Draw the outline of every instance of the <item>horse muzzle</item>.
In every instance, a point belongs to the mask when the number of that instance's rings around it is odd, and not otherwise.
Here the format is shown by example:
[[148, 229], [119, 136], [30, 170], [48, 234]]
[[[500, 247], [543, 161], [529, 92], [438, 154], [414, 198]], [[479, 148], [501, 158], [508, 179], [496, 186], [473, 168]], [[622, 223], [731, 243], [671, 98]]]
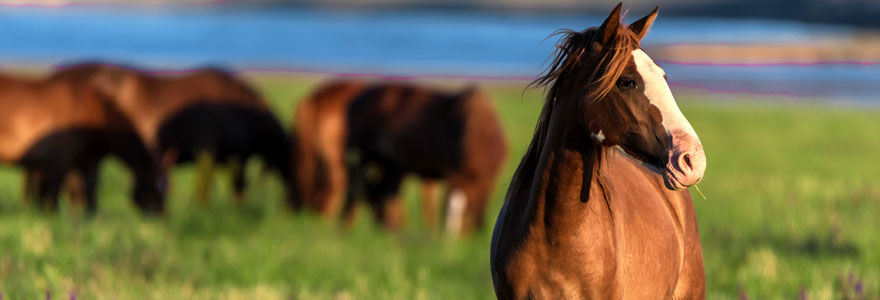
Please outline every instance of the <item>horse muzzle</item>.
[[691, 186], [697, 183], [702, 179], [706, 166], [706, 157], [702, 145], [697, 137], [680, 131], [673, 133], [673, 139], [672, 148], [669, 152], [669, 159], [663, 177], [665, 186], [671, 190], [681, 190]]

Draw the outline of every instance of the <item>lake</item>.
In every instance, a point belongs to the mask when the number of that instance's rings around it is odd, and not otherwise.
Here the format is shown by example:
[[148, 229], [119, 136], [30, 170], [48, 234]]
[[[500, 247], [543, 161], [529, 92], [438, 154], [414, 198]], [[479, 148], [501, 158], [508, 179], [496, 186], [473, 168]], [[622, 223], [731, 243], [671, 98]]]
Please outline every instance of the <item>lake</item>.
[[[325, 73], [365, 73], [404, 76], [462, 76], [528, 79], [538, 75], [552, 51], [555, 39], [546, 39], [550, 33], [561, 28], [579, 29], [600, 24], [604, 16], [408, 10], [358, 11], [297, 7], [203, 6], [174, 7], [76, 5], [56, 8], [38, 7], [0, 7], [0, 65], [45, 65], [87, 59], [100, 59], [162, 68], [188, 68], [209, 64], [245, 69], [289, 70]], [[880, 65], [842, 64], [751, 66], [695, 65], [661, 61], [673, 86], [703, 89], [715, 92], [774, 94], [820, 98], [871, 104], [880, 102], [872, 97], [880, 92]], [[857, 34], [853, 28], [777, 21], [666, 17], [661, 15], [644, 43], [650, 55], [650, 46], [686, 43], [770, 43], [803, 42], [824, 37]]]

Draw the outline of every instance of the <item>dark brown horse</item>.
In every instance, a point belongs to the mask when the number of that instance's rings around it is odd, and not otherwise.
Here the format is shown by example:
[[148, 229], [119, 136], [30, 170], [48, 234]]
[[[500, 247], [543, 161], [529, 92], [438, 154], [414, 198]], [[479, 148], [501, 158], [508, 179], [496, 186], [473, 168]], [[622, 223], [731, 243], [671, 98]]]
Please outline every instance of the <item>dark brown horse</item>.
[[223, 70], [209, 68], [163, 75], [157, 75], [131, 68], [98, 63], [85, 63], [64, 68], [87, 74], [93, 84], [100, 90], [126, 115], [131, 119], [134, 127], [155, 158], [161, 160], [166, 169], [174, 165], [199, 159], [200, 171], [197, 186], [199, 200], [206, 201], [213, 161], [231, 165], [233, 184], [237, 200], [242, 201], [245, 187], [244, 166], [250, 156], [258, 156], [271, 168], [276, 169], [288, 183], [290, 144], [286, 133], [261, 96], [244, 81]]
[[[447, 230], [454, 234], [470, 231], [482, 225], [486, 206], [507, 152], [507, 146], [498, 117], [487, 96], [473, 86], [460, 92], [450, 93], [416, 84], [398, 82], [374, 83], [353, 80], [332, 82], [323, 86], [301, 103], [296, 116], [300, 179], [300, 189], [312, 193], [305, 196], [305, 201], [321, 211], [331, 211], [345, 191], [344, 216], [351, 221], [357, 199], [364, 198], [378, 221], [391, 229], [399, 228], [402, 221], [402, 202], [397, 197], [402, 179], [406, 174], [415, 174], [426, 180], [442, 180], [447, 182], [448, 188], [446, 199]], [[423, 197], [423, 211], [429, 226], [433, 226], [434, 215], [431, 197]]]
[[25, 198], [31, 198], [35, 192], [42, 205], [50, 209], [57, 207], [57, 198], [65, 178], [73, 172], [83, 177], [83, 195], [88, 213], [96, 210], [96, 191], [98, 167], [103, 158], [109, 155], [117, 156], [134, 171], [135, 184], [134, 195], [135, 203], [145, 212], [161, 212], [164, 206], [164, 179], [159, 164], [152, 164], [147, 149], [138, 137], [130, 121], [110, 102], [73, 72], [61, 71], [40, 79], [23, 79], [0, 74], [0, 112], [4, 113], [0, 121], [0, 160], [6, 163], [22, 165], [26, 169]]
[[547, 100], [540, 115], [533, 139], [513, 178], [495, 226], [491, 250], [491, 269], [497, 297], [504, 299], [694, 299], [704, 298], [705, 282], [701, 247], [693, 203], [686, 188], [700, 181], [707, 161], [698, 137], [678, 108], [666, 82], [664, 72], [640, 48], [639, 43], [656, 17], [656, 9], [648, 16], [628, 26], [621, 25], [619, 4], [602, 26], [578, 32], [566, 31], [549, 71], [536, 83], [549, 85]]

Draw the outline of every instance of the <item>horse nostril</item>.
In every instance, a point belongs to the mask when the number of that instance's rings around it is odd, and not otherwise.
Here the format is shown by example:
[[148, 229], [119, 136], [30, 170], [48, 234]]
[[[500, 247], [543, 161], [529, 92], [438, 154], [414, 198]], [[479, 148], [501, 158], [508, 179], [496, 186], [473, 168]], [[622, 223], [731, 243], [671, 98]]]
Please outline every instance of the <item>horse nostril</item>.
[[685, 167], [690, 170], [694, 168], [693, 167], [690, 157], [690, 154], [684, 154], [682, 157], [684, 164]]

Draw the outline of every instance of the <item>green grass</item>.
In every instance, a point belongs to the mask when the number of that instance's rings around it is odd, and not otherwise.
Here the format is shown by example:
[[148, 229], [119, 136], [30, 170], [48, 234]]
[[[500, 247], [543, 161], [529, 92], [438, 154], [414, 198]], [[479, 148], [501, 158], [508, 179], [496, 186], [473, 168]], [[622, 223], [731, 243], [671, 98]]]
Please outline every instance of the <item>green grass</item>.
[[[472, 237], [457, 241], [428, 233], [419, 217], [416, 181], [410, 179], [404, 189], [408, 208], [407, 229], [395, 236], [377, 229], [363, 211], [352, 230], [344, 230], [309, 215], [292, 215], [283, 209], [280, 180], [260, 171], [259, 161], [248, 166], [251, 187], [246, 204], [238, 207], [230, 196], [227, 174], [221, 170], [213, 183], [211, 204], [203, 206], [192, 200], [193, 169], [185, 166], [174, 173], [169, 213], [165, 218], [142, 218], [127, 198], [131, 179], [116, 161], [110, 160], [103, 167], [99, 215], [90, 219], [65, 204], [59, 213], [49, 216], [21, 202], [21, 172], [13, 168], [0, 169], [0, 291], [5, 299], [41, 299], [48, 290], [58, 299], [74, 291], [80, 299], [289, 299], [480, 299], [493, 297], [488, 257], [491, 226]], [[710, 160], [702, 187], [709, 200], [694, 196], [701, 230], [710, 299], [735, 299], [743, 292], [753, 299], [794, 299], [803, 291], [812, 299], [841, 299], [852, 295], [858, 283], [870, 298], [880, 294], [880, 217], [880, 110], [711, 101], [706, 96], [680, 96], [680, 105], [700, 135]], [[492, 221], [502, 202], [503, 189], [529, 141], [541, 102], [539, 92], [522, 93], [521, 86], [491, 88], [513, 149], [490, 211]], [[314, 82], [272, 77], [258, 81], [281, 119], [288, 123], [295, 100]]]

